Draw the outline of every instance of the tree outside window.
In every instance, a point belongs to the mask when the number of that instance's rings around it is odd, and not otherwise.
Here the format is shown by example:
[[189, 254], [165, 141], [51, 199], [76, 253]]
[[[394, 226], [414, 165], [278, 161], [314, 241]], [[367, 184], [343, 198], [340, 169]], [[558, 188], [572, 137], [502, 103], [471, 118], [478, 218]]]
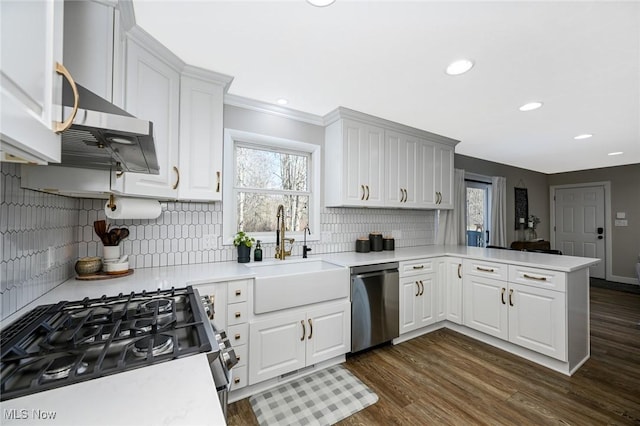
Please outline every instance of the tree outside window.
[[278, 205], [282, 204], [285, 208], [285, 223], [288, 231], [300, 231], [309, 223], [309, 209], [311, 197], [309, 177], [311, 153], [264, 148], [237, 143], [235, 147], [235, 167], [236, 173], [234, 187], [236, 202], [237, 229], [249, 233], [276, 232], [276, 213]]

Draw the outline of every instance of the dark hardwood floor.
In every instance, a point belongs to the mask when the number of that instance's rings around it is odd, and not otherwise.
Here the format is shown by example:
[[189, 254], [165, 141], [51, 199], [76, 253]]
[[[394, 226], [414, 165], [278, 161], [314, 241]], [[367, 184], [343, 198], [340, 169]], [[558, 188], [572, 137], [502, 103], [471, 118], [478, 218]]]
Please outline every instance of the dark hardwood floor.
[[[342, 421], [340, 425], [408, 425], [453, 424], [527, 425], [568, 424], [580, 425], [629, 424], [640, 425], [640, 295], [591, 286], [591, 357], [571, 378], [449, 330], [441, 330], [396, 346], [386, 346], [349, 357], [345, 365], [380, 397], [377, 403]], [[254, 425], [258, 423], [246, 398], [229, 406], [229, 425]]]

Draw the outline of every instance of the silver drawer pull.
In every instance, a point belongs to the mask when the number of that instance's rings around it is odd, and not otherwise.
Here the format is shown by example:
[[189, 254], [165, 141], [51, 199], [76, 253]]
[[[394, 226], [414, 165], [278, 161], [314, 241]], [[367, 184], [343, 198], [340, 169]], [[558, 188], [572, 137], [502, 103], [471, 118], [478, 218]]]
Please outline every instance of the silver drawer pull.
[[241, 294], [241, 290], [236, 290], [235, 293], [236, 296], [240, 296]]
[[424, 267], [424, 265], [419, 265], [421, 266], [413, 266], [413, 269], [416, 270], [423, 269]]
[[526, 278], [541, 281], [546, 281], [546, 277], [537, 277], [526, 274], [524, 274], [524, 278]]
[[487, 272], [493, 273], [494, 271], [494, 269], [490, 268], [486, 268], [476, 267], [476, 268], [478, 271]]

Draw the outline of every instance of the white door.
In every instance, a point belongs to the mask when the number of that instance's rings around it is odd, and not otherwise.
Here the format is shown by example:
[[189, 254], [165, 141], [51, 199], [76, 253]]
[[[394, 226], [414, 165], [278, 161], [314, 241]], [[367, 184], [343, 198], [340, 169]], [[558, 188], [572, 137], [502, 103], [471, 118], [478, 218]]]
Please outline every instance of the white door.
[[318, 363], [343, 354], [350, 351], [350, 324], [351, 304], [348, 302], [343, 303], [316, 309], [307, 313], [307, 337], [306, 360], [307, 365]]
[[605, 238], [607, 238], [605, 227], [604, 186], [588, 187], [560, 188], [555, 189], [555, 246], [566, 255], [597, 258], [603, 260], [598, 264], [590, 268], [590, 276], [605, 279]]
[[447, 279], [444, 283], [446, 286], [447, 294], [446, 298], [447, 308], [447, 320], [451, 321], [458, 324], [462, 324], [462, 260], [453, 258], [455, 259], [447, 259]]
[[400, 326], [400, 334], [402, 334], [415, 329], [418, 328], [416, 317], [417, 301], [420, 294], [421, 288], [416, 277], [401, 278], [399, 285], [400, 297], [399, 304]]
[[519, 345], [563, 361], [567, 360], [566, 346], [565, 293], [512, 283], [509, 283], [509, 293], [508, 297], [509, 309], [509, 341]]
[[436, 303], [435, 274], [429, 274], [427, 275], [422, 275], [415, 277], [419, 281], [420, 287], [420, 292], [417, 301], [417, 318], [418, 328], [432, 324], [436, 322]]
[[135, 173], [125, 173], [112, 183], [112, 191], [135, 196], [177, 199], [180, 176], [178, 152], [179, 128], [180, 75], [177, 71], [134, 40], [129, 39], [127, 45], [126, 107], [127, 111], [138, 118], [151, 121], [153, 125], [153, 129], [156, 153], [160, 169], [158, 175]]
[[254, 384], [306, 366], [305, 365], [306, 341], [308, 330], [305, 314], [296, 313], [250, 324], [249, 384]]
[[0, 1], [0, 61], [2, 65], [0, 69], [0, 119], [2, 126], [0, 130], [0, 156], [12, 160], [12, 156], [40, 164], [51, 162], [57, 163], [61, 162], [61, 137], [52, 130], [52, 122], [61, 120], [61, 102], [63, 78], [56, 74], [56, 62], [62, 63], [63, 53], [63, 1]]
[[508, 336], [507, 285], [508, 283], [492, 279], [465, 274], [463, 279], [464, 295], [463, 299], [464, 311], [464, 324], [469, 327], [485, 333], [491, 335], [507, 340]]

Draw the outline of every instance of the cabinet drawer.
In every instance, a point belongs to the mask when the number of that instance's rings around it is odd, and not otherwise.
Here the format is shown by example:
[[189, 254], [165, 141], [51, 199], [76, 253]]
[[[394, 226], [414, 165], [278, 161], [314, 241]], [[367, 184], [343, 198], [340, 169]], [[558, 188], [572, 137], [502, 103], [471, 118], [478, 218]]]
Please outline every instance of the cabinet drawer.
[[400, 265], [400, 275], [401, 277], [414, 275], [432, 272], [434, 271], [433, 260], [431, 259], [421, 259], [419, 260], [403, 262]]
[[228, 287], [228, 303], [234, 303], [243, 302], [247, 301], [247, 289], [248, 287], [246, 279], [241, 281], [233, 281], [229, 282]]
[[228, 305], [227, 316], [227, 327], [246, 322], [248, 317], [247, 314], [247, 302], [237, 303]]
[[248, 323], [244, 323], [242, 324], [234, 325], [229, 327], [227, 331], [227, 335], [231, 344], [234, 348], [238, 345], [245, 345], [248, 340]]
[[464, 262], [464, 273], [467, 274], [477, 276], [487, 277], [503, 281], [507, 281], [508, 277], [508, 265], [499, 263], [465, 259]]
[[247, 365], [237, 367], [237, 364], [232, 370], [232, 377], [230, 389], [231, 391], [245, 387], [247, 384]]
[[245, 366], [247, 363], [247, 353], [248, 355], [247, 345], [241, 345], [237, 346], [233, 346], [233, 349], [235, 353], [239, 363], [234, 366], [234, 370], [235, 372], [235, 368]]
[[559, 291], [566, 292], [566, 273], [562, 272], [547, 270], [538, 268], [510, 265], [509, 268], [509, 281], [511, 282]]

